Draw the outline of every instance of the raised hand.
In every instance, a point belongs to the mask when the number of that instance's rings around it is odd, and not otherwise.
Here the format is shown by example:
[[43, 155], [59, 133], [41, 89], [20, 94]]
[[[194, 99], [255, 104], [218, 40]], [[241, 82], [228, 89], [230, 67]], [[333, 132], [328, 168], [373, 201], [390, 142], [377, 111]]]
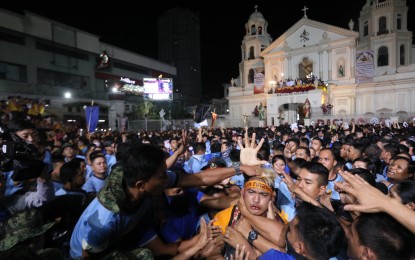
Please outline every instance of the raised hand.
[[260, 144], [256, 145], [255, 140], [256, 135], [254, 132], [252, 135], [252, 140], [250, 141], [248, 137], [248, 130], [249, 129], [245, 128], [245, 132], [244, 141], [245, 146], [243, 146], [242, 141], [238, 139], [238, 144], [240, 148], [240, 160], [241, 164], [254, 166], [252, 165], [261, 165], [266, 163], [268, 162], [264, 160], [260, 160], [257, 158], [257, 154], [262, 145], [264, 141], [263, 137], [259, 143]]

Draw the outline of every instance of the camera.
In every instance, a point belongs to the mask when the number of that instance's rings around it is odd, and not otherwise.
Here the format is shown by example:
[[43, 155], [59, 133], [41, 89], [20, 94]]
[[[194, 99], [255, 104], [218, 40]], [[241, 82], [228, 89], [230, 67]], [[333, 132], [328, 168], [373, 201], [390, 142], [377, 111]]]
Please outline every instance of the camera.
[[6, 127], [0, 124], [0, 136], [3, 140], [3, 144], [2, 149], [0, 156], [0, 170], [3, 172], [13, 171], [11, 178], [15, 181], [20, 181], [39, 177], [43, 170], [46, 165], [41, 160], [36, 159], [40, 156], [38, 149], [32, 144], [21, 138], [14, 133], [9, 131]]

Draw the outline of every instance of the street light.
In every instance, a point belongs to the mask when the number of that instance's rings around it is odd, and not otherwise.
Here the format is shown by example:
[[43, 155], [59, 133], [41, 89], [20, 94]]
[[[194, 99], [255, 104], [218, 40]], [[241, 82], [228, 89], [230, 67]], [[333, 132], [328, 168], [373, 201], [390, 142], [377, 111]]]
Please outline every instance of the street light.
[[71, 94], [69, 91], [64, 93], [64, 97], [68, 99], [71, 98]]

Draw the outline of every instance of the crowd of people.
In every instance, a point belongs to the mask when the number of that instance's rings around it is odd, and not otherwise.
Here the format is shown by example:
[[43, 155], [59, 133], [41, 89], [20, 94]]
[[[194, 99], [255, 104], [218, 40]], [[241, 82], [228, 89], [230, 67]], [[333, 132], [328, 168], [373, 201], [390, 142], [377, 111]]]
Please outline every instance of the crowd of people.
[[415, 125], [357, 125], [353, 122], [349, 125], [287, 126], [252, 128], [207, 128], [159, 131], [119, 132], [115, 131], [97, 132], [86, 135], [73, 126], [62, 125], [58, 128], [39, 127], [37, 120], [16, 119], [2, 125], [1, 139], [6, 148], [1, 155], [0, 234], [0, 259], [8, 259], [292, 259], [413, 259], [415, 255], [415, 161]]

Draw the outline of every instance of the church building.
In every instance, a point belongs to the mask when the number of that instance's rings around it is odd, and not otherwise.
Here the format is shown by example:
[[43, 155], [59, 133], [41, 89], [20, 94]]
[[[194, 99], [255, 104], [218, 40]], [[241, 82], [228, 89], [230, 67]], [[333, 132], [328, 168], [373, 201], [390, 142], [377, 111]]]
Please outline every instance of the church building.
[[[242, 60], [239, 64], [239, 76], [233, 79], [228, 93], [230, 126], [260, 126], [299, 123], [307, 125], [323, 121], [325, 123], [329, 120], [343, 120], [354, 118], [362, 123], [377, 123], [392, 118], [402, 121], [411, 120], [415, 108], [415, 84], [415, 48], [412, 44], [412, 32], [407, 28], [408, 8], [405, 0], [367, 0], [360, 12], [357, 24], [350, 20], [348, 28], [341, 28], [307, 18], [307, 7], [303, 8], [304, 15], [298, 22], [273, 41], [267, 31], [268, 23], [256, 7], [245, 26], [246, 32], [242, 42]], [[265, 116], [259, 119], [252, 111], [262, 105], [265, 109]]]

